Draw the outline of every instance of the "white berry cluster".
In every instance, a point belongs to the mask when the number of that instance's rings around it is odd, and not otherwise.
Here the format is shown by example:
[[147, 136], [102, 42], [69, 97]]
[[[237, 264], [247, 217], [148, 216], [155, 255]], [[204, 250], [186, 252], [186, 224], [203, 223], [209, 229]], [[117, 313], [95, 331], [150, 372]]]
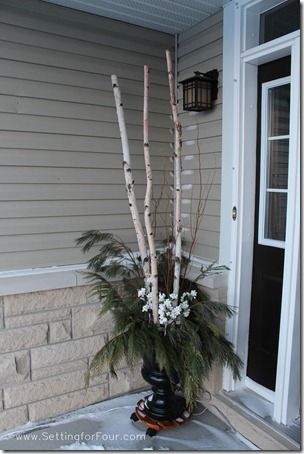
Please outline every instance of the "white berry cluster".
[[[196, 299], [197, 293], [194, 289], [193, 291], [183, 293], [180, 299], [180, 302], [177, 301], [178, 296], [176, 294], [172, 293], [167, 296], [165, 293], [159, 293], [159, 307], [158, 312], [160, 325], [166, 326], [174, 322], [177, 324], [180, 324], [180, 316], [188, 317], [190, 313], [190, 307], [189, 303]], [[148, 312], [152, 310], [152, 292], [147, 292], [145, 288], [138, 289], [138, 298], [144, 302], [142, 309], [143, 312]]]

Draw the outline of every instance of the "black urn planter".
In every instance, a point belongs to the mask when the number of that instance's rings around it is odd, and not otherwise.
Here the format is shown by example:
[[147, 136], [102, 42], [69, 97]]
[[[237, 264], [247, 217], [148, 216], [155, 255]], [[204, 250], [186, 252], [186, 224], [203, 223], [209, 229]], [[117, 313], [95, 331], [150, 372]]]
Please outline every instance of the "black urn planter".
[[144, 380], [151, 384], [153, 393], [145, 401], [145, 414], [156, 421], [168, 421], [177, 419], [183, 414], [186, 409], [185, 401], [184, 398], [178, 395], [172, 390], [172, 386], [169, 378], [166, 373], [162, 370], [154, 363], [144, 361], [141, 371]]

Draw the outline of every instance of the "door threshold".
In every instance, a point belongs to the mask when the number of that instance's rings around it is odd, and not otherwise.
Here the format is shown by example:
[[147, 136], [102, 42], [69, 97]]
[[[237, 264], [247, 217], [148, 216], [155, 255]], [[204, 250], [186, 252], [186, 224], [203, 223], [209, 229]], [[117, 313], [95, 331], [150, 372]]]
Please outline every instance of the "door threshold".
[[272, 419], [272, 414], [273, 404], [267, 401], [252, 391], [244, 388], [237, 391], [229, 392], [222, 391], [212, 397], [212, 402], [214, 406], [210, 406], [210, 411], [215, 412], [213, 413], [220, 417], [220, 412], [229, 420], [232, 426], [246, 438], [262, 450], [287, 450], [296, 451], [300, 450], [300, 442], [301, 438], [300, 424], [286, 426], [275, 423]]

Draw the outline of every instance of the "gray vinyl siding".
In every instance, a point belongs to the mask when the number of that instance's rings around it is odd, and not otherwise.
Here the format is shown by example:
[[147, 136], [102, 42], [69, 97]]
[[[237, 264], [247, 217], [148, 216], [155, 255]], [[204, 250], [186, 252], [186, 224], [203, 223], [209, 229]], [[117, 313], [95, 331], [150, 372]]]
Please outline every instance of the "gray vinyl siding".
[[[0, 0], [0, 270], [8, 270], [82, 263], [85, 258], [75, 246], [75, 239], [85, 230], [98, 228], [116, 233], [135, 247], [135, 239], [124, 188], [120, 139], [110, 79], [112, 72], [118, 75], [123, 97], [139, 205], [143, 206], [145, 183], [142, 140], [143, 64], [148, 63], [151, 69], [150, 104], [150, 134], [156, 197], [166, 168], [170, 171], [171, 140], [166, 65], [164, 54], [166, 48], [173, 46], [174, 39], [171, 35], [68, 9], [36, 0]], [[170, 222], [168, 214], [160, 224], [159, 235], [163, 235], [165, 224]], [[166, 203], [161, 203], [159, 212], [166, 212]]]
[[[201, 258], [209, 260], [217, 260], [219, 252], [220, 202], [222, 133], [222, 46], [223, 26], [222, 11], [210, 17], [179, 35], [178, 46], [178, 78], [179, 82], [193, 75], [194, 71], [206, 72], [215, 69], [219, 69], [219, 92], [215, 107], [212, 111], [195, 113], [183, 112], [182, 107], [182, 87], [180, 83], [178, 90], [180, 119], [183, 127], [183, 159], [182, 163], [183, 167], [182, 181], [183, 187], [183, 220], [185, 228], [184, 236], [189, 246], [191, 239], [190, 231], [191, 227], [190, 216], [192, 216], [192, 224], [200, 193], [199, 188], [200, 176], [199, 167], [201, 167], [202, 194], [205, 206], [204, 215], [198, 232], [196, 246], [193, 253]], [[201, 166], [199, 166], [198, 151], [199, 147], [201, 155]]]

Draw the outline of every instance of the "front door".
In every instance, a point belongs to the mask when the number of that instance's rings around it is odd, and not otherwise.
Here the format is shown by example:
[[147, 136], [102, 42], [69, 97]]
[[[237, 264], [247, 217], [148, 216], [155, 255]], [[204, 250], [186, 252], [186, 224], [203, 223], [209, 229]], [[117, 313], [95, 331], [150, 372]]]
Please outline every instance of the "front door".
[[284, 259], [288, 186], [289, 127], [290, 105], [290, 57], [286, 57], [263, 65], [258, 68], [258, 99], [256, 181], [255, 225], [254, 242], [251, 307], [247, 369], [247, 376], [255, 382], [270, 390], [275, 390], [279, 338]]

